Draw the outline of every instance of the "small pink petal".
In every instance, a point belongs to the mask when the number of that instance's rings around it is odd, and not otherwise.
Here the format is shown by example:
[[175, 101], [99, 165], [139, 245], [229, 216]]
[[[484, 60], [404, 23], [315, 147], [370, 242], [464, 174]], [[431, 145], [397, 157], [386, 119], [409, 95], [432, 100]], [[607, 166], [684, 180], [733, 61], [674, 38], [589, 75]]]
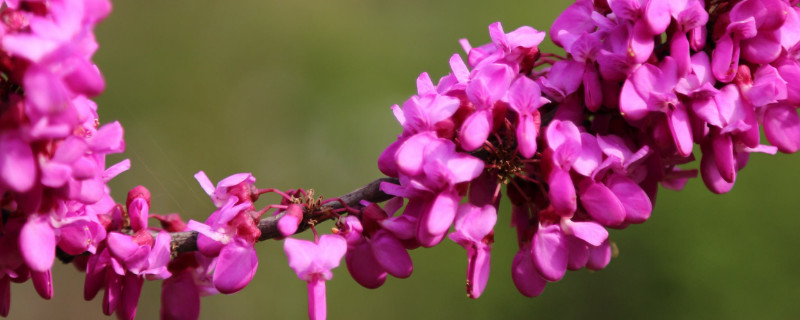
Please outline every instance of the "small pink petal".
[[445, 233], [450, 227], [454, 220], [460, 198], [455, 191], [444, 191], [437, 195], [430, 207], [420, 219], [420, 227], [427, 233], [436, 235]]
[[186, 270], [176, 274], [169, 278], [164, 280], [162, 284], [160, 318], [166, 320], [195, 320], [199, 318], [200, 310], [200, 297], [199, 290], [192, 276], [191, 271]]
[[482, 146], [488, 137], [491, 130], [492, 130], [491, 117], [491, 113], [487, 111], [477, 111], [468, 117], [463, 124], [459, 136], [462, 148], [466, 151], [472, 151]]
[[585, 241], [581, 239], [574, 237], [566, 237], [567, 244], [569, 252], [568, 266], [568, 270], [578, 270], [586, 266], [589, 259], [589, 247]]
[[795, 106], [782, 104], [768, 106], [764, 115], [763, 126], [767, 140], [772, 144], [778, 147], [778, 150], [784, 153], [793, 153], [800, 150], [800, 117]]
[[515, 256], [512, 265], [512, 279], [519, 292], [528, 297], [535, 297], [541, 294], [547, 283], [539, 274], [534, 265], [532, 256], [528, 247], [522, 247]]
[[693, 143], [691, 127], [689, 116], [683, 104], [677, 104], [668, 117], [673, 138], [680, 154], [685, 157], [692, 153]]
[[49, 217], [44, 216], [38, 217], [33, 216], [21, 229], [19, 235], [19, 248], [28, 267], [33, 271], [45, 272], [50, 269], [55, 258], [56, 242], [56, 237], [55, 232], [49, 222]]
[[611, 259], [612, 255], [611, 247], [608, 239], [599, 246], [589, 248], [589, 259], [586, 266], [588, 269], [595, 270], [601, 270], [607, 266]]
[[591, 217], [606, 226], [616, 226], [623, 222], [625, 218], [625, 211], [624, 207], [620, 201], [612, 191], [608, 187], [601, 183], [593, 183], [579, 194], [581, 203]]
[[394, 277], [401, 278], [406, 278], [410, 276], [413, 270], [412, 260], [408, 252], [400, 241], [387, 231], [383, 230], [378, 230], [373, 236], [369, 243], [375, 258], [382, 268]]
[[53, 286], [51, 270], [47, 270], [42, 272], [36, 271], [31, 271], [31, 279], [33, 283], [34, 287], [36, 291], [42, 298], [46, 300], [50, 300], [53, 296]]
[[568, 249], [564, 235], [558, 225], [552, 225], [545, 227], [540, 227], [533, 237], [531, 252], [535, 268], [543, 278], [550, 281], [558, 281], [563, 277], [567, 269], [568, 255]]
[[255, 250], [252, 245], [245, 242], [239, 238], [235, 238], [234, 240], [223, 247], [218, 257], [213, 276], [213, 285], [220, 293], [229, 294], [237, 292], [246, 286], [252, 279], [255, 274], [258, 264], [258, 258]]
[[548, 181], [549, 187], [549, 191], [548, 195], [555, 212], [562, 216], [571, 216], [577, 209], [577, 199], [574, 185], [568, 172], [560, 169], [554, 168], [549, 177]]
[[37, 177], [36, 166], [32, 150], [29, 144], [10, 134], [0, 135], [0, 150], [3, 150], [0, 159], [0, 185], [4, 185], [17, 192], [27, 192], [33, 187]]
[[598, 246], [608, 238], [608, 231], [604, 227], [597, 223], [592, 221], [576, 222], [572, 222], [568, 220], [565, 220], [568, 230], [577, 238], [593, 246]]
[[364, 242], [349, 249], [345, 256], [346, 266], [353, 279], [359, 284], [369, 289], [374, 289], [380, 287], [385, 281], [387, 273], [378, 262], [373, 254], [373, 250], [368, 243]]
[[612, 192], [614, 193], [624, 206], [626, 216], [625, 221], [632, 223], [641, 223], [645, 221], [650, 217], [652, 210], [652, 204], [650, 199], [642, 188], [632, 180], [626, 176], [620, 175], [612, 175], [607, 182], [607, 183]]
[[119, 319], [126, 320], [133, 320], [135, 317], [139, 299], [140, 297], [144, 279], [137, 275], [128, 272], [124, 277], [124, 282], [120, 300], [119, 310], [117, 310], [117, 315]]

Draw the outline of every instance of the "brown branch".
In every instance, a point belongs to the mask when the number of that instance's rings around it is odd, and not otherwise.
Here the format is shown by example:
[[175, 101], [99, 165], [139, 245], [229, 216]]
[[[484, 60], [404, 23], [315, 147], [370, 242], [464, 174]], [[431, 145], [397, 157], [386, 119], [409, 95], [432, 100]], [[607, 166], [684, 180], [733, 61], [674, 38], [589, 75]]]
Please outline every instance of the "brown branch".
[[[389, 200], [392, 196], [385, 193], [380, 190], [380, 184], [383, 182], [398, 184], [398, 180], [394, 178], [380, 178], [351, 192], [339, 197], [348, 207], [360, 207], [360, 201], [365, 200], [371, 202], [383, 202]], [[173, 257], [183, 253], [197, 250], [197, 239], [198, 233], [194, 231], [171, 233], [172, 239], [171, 245]], [[278, 230], [278, 221], [284, 214], [280, 214], [276, 216], [271, 216], [261, 219], [258, 224], [261, 234], [259, 241], [283, 237]], [[341, 202], [333, 201], [323, 205], [314, 212], [304, 212], [305, 217], [313, 216], [315, 212], [322, 212], [334, 209], [339, 209], [344, 207]], [[311, 226], [304, 222], [298, 229], [297, 233], [301, 233]], [[314, 217], [317, 223], [330, 219], [332, 216], [324, 216], [321, 218]]]

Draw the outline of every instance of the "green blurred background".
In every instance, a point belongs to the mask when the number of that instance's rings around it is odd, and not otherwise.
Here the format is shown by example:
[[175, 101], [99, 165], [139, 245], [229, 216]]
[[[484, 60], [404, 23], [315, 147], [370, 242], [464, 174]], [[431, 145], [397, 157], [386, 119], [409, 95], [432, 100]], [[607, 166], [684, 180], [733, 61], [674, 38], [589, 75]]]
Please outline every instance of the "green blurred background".
[[[214, 208], [192, 176], [202, 169], [215, 181], [235, 172], [253, 172], [260, 187], [311, 188], [327, 196], [340, 195], [380, 176], [376, 166], [377, 155], [401, 132], [389, 108], [415, 92], [415, 77], [426, 70], [436, 79], [448, 72], [449, 55], [462, 51], [456, 40], [467, 37], [474, 46], [489, 41], [487, 24], [501, 20], [507, 32], [525, 24], [544, 31], [569, 2], [537, 1], [387, 1], [373, 0], [237, 1], [140, 0], [115, 2], [113, 14], [96, 29], [100, 48], [95, 58], [106, 78], [107, 90], [98, 99], [102, 122], [121, 121], [126, 131], [127, 153], [111, 158], [110, 163], [129, 157], [134, 167], [111, 183], [115, 197], [122, 202], [127, 189], [142, 183], [152, 191], [153, 212], [180, 212], [184, 217], [203, 220]], [[800, 157], [782, 155], [775, 157], [755, 155], [730, 194], [714, 196], [696, 179], [682, 192], [662, 191], [650, 222], [611, 233], [621, 252], [603, 272], [571, 271], [564, 280], [549, 285], [540, 298], [525, 298], [515, 290], [509, 272], [516, 246], [507, 203], [503, 203], [494, 246], [492, 275], [487, 289], [479, 300], [468, 300], [464, 290], [466, 266], [465, 251], [447, 239], [436, 248], [412, 251], [416, 271], [408, 280], [391, 279], [380, 289], [368, 290], [356, 285], [342, 265], [328, 284], [328, 312], [330, 319], [412, 319], [687, 318], [797, 318], [800, 314], [800, 280], [797, 230], [800, 226], [796, 186], [800, 171]], [[306, 287], [288, 267], [280, 242], [269, 241], [257, 244], [260, 266], [251, 284], [236, 295], [203, 298], [202, 319], [297, 319], [306, 317]], [[41, 301], [29, 283], [12, 286], [11, 319], [103, 319], [99, 297], [89, 303], [82, 300], [83, 275], [70, 266], [54, 266], [55, 301]], [[138, 310], [138, 319], [158, 318], [160, 282], [146, 283]], [[544, 50], [554, 50], [548, 39]]]

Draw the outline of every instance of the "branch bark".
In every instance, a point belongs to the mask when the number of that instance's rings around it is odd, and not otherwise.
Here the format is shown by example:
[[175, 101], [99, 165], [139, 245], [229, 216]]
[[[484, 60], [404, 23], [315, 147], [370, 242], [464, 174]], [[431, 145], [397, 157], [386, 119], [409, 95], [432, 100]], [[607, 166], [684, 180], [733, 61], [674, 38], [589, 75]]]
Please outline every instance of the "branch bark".
[[[379, 178], [353, 191], [339, 197], [348, 207], [359, 207], [362, 200], [378, 203], [389, 200], [392, 196], [385, 193], [380, 190], [380, 184], [384, 182], [399, 184], [398, 180], [394, 178]], [[194, 231], [171, 233], [172, 240], [171, 245], [173, 257], [183, 253], [197, 250], [197, 239], [198, 233]], [[258, 241], [262, 241], [281, 237], [278, 227], [278, 221], [284, 214], [280, 214], [275, 216], [271, 216], [261, 219], [258, 224], [261, 234]], [[339, 201], [334, 201], [323, 205], [316, 211], [319, 212], [331, 209], [339, 209], [344, 207]], [[306, 230], [311, 226], [304, 222], [299, 227], [296, 233], [300, 233]], [[307, 217], [314, 214], [314, 212], [304, 212], [304, 216]], [[331, 218], [325, 218], [323, 219], [316, 219], [318, 223]]]

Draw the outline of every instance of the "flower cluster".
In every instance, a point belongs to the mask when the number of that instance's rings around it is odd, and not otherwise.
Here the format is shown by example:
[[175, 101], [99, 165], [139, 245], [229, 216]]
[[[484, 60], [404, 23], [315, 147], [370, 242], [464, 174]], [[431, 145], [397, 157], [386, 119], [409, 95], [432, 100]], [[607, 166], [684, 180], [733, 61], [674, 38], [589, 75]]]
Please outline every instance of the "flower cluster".
[[110, 12], [110, 3], [105, 0], [81, 1], [10, 1], [5, 1], [0, 16], [0, 203], [2, 209], [0, 228], [0, 315], [8, 316], [10, 299], [9, 282], [24, 282], [31, 279], [38, 293], [47, 300], [53, 295], [51, 269], [57, 250], [70, 255], [101, 253], [110, 220], [108, 215], [116, 208], [105, 183], [129, 166], [127, 160], [106, 169], [105, 155], [124, 151], [123, 128], [116, 122], [99, 126], [97, 107], [90, 99], [103, 91], [105, 83], [98, 69], [91, 59], [97, 48], [93, 32], [94, 26]]
[[[548, 32], [553, 42], [567, 52], [564, 56], [539, 51], [547, 33], [525, 26], [506, 33], [499, 22], [489, 25], [490, 42], [477, 47], [462, 39], [467, 61], [455, 53], [450, 60], [451, 72], [434, 83], [426, 72], [417, 78], [417, 94], [391, 109], [404, 131], [381, 153], [377, 166], [391, 178], [379, 185], [384, 194], [371, 199], [316, 199], [312, 190], [257, 189], [251, 173], [234, 174], [214, 185], [202, 170], [194, 175], [216, 208], [204, 222], [184, 221], [176, 214], [150, 214], [150, 192], [142, 186], [131, 189], [124, 206], [111, 199], [106, 182], [130, 167], [128, 160], [106, 168], [105, 155], [124, 151], [123, 130], [118, 122], [99, 126], [97, 107], [90, 99], [104, 90], [104, 79], [90, 59], [97, 48], [92, 28], [111, 11], [108, 0], [4, 0], [0, 18], [0, 317], [9, 315], [10, 283], [30, 280], [44, 299], [53, 297], [51, 269], [56, 256], [86, 272], [84, 295], [90, 301], [103, 289], [102, 312], [133, 320], [144, 280], [162, 280], [162, 319], [198, 319], [201, 295], [236, 293], [252, 281], [258, 266], [255, 242], [272, 238], [282, 239], [289, 266], [308, 284], [309, 318], [326, 318], [325, 283], [343, 259], [354, 280], [368, 289], [383, 286], [388, 275], [407, 279], [414, 269], [409, 250], [437, 245], [447, 237], [467, 250], [467, 296], [478, 299], [488, 284], [494, 235], [503, 188], [510, 202], [512, 227], [516, 228], [517, 250], [510, 275], [523, 296], [538, 296], [549, 282], [559, 281], [568, 270], [605, 268], [615, 252], [607, 228], [620, 229], [649, 220], [659, 185], [678, 190], [699, 171], [682, 167], [700, 155], [699, 173], [707, 188], [716, 193], [729, 192], [752, 152], [793, 153], [800, 149], [800, 13], [796, 0], [680, 0], [578, 0], [558, 17]], [[278, 193], [281, 202], [257, 210], [255, 202], [262, 193]], [[328, 218], [337, 220], [331, 234], [318, 236], [316, 226]], [[290, 236], [311, 228], [315, 241], [298, 240]], [[158, 219], [162, 228], [148, 227], [148, 218]], [[762, 129], [768, 145], [759, 140]], [[273, 208], [272, 217], [260, 218]]]
[[[800, 147], [797, 87], [800, 31], [797, 3], [777, 0], [711, 1], [624, 0], [614, 1], [578, 0], [561, 14], [549, 30], [552, 40], [566, 51], [566, 57], [543, 53], [538, 48], [546, 33], [524, 26], [506, 34], [499, 22], [488, 26], [492, 42], [474, 48], [464, 39], [461, 43], [467, 54], [466, 64], [458, 53], [450, 59], [451, 72], [434, 84], [425, 72], [417, 80], [417, 94], [392, 110], [403, 128], [402, 134], [379, 156], [380, 171], [399, 180], [399, 185], [383, 184], [383, 191], [397, 197], [385, 207], [393, 213], [406, 203], [400, 215], [387, 214], [378, 208], [346, 223], [354, 230], [397, 240], [407, 249], [437, 245], [454, 226], [449, 238], [466, 248], [468, 255], [467, 289], [470, 297], [478, 298], [487, 283], [494, 226], [503, 184], [511, 203], [513, 225], [517, 230], [519, 250], [513, 261], [512, 276], [519, 291], [526, 296], [539, 296], [547, 282], [560, 280], [568, 270], [605, 268], [613, 252], [606, 228], [623, 228], [649, 219], [659, 184], [678, 190], [698, 171], [679, 167], [694, 160], [695, 143], [701, 147], [700, 173], [706, 186], [716, 194], [729, 191], [751, 152], [796, 152]], [[348, 266], [354, 278], [365, 287], [377, 287], [394, 261], [378, 254], [396, 248], [395, 241], [371, 245], [373, 257], [354, 257], [363, 251], [357, 241], [350, 241]], [[758, 137], [762, 127], [770, 145], [761, 144]], [[350, 267], [349, 260], [358, 261], [358, 266]]]

